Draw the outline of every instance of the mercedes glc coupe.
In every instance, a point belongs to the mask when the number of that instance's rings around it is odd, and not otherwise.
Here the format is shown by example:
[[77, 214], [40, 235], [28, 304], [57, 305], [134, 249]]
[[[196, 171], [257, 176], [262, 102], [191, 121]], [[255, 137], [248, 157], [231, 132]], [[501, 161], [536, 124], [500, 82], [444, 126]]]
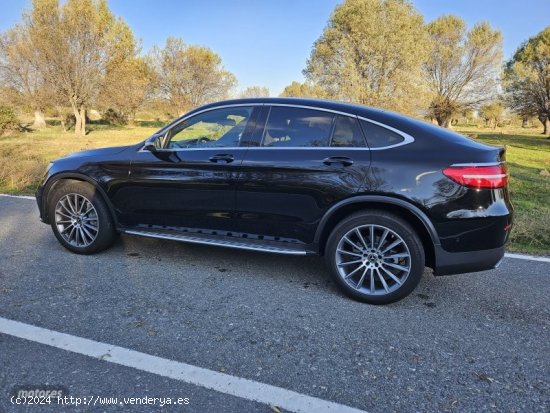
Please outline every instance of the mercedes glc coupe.
[[52, 162], [36, 195], [42, 222], [50, 224], [57, 239], [66, 249], [79, 254], [92, 254], [111, 246], [119, 233], [170, 240], [282, 254], [325, 256], [327, 267], [338, 285], [351, 297], [373, 304], [384, 304], [403, 298], [416, 287], [427, 265], [437, 276], [493, 269], [502, 259], [512, 223], [512, 210], [508, 190], [504, 148], [488, 146], [448, 130], [395, 113], [347, 103], [307, 99], [267, 98], [224, 101], [200, 107], [173, 121], [145, 141], [134, 145], [83, 151]]

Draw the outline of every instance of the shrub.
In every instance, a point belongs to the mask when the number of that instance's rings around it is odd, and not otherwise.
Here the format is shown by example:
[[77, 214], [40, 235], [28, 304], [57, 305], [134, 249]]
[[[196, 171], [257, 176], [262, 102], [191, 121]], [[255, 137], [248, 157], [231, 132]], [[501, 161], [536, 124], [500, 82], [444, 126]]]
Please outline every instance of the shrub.
[[112, 125], [119, 125], [117, 126], [129, 124], [128, 123], [128, 117], [122, 113], [118, 112], [111, 108], [109, 108], [103, 115], [103, 119], [107, 122]]
[[63, 125], [64, 130], [67, 131], [75, 128], [76, 122], [76, 118], [74, 114], [70, 113], [66, 113], [63, 120], [64, 120]]
[[5, 131], [17, 129], [18, 127], [18, 120], [12, 108], [5, 106], [0, 106], [0, 135], [2, 135]]

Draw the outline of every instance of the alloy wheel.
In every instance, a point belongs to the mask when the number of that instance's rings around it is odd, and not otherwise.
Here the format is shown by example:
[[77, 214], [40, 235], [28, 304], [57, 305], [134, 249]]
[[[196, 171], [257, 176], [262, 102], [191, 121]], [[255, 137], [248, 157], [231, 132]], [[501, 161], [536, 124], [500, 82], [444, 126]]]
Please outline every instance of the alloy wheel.
[[77, 247], [86, 247], [93, 243], [97, 237], [99, 230], [99, 224], [97, 212], [91, 201], [82, 195], [74, 193], [70, 193], [63, 196], [57, 203], [55, 209], [55, 222], [58, 232], [65, 241], [71, 245]]
[[369, 295], [386, 295], [400, 288], [409, 276], [411, 269], [411, 255], [408, 247], [404, 240], [394, 231], [383, 226], [374, 224], [355, 227], [349, 231], [340, 239], [336, 251], [336, 264], [339, 275], [345, 283], [362, 294]]

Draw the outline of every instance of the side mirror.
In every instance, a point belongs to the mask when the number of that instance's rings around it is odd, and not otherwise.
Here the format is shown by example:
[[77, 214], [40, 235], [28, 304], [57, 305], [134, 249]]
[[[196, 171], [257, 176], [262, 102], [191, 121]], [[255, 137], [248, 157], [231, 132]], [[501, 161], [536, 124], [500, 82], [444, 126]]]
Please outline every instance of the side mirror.
[[158, 135], [154, 135], [148, 139], [147, 140], [144, 144], [143, 149], [151, 152], [155, 152], [159, 149], [160, 145], [159, 144], [159, 140], [160, 136]]
[[154, 142], [147, 141], [144, 146], [143, 149], [151, 152], [156, 152], [157, 148]]

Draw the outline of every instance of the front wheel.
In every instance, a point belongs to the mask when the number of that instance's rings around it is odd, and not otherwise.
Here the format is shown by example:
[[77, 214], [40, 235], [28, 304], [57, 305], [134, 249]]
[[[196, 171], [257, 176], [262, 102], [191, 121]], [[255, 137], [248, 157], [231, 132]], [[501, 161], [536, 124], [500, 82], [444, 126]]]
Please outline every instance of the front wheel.
[[333, 277], [346, 294], [356, 299], [372, 304], [387, 304], [403, 298], [412, 292], [419, 282], [424, 269], [425, 259], [422, 243], [414, 230], [406, 221], [395, 215], [384, 211], [372, 210], [354, 214], [346, 218], [335, 227], [328, 240], [325, 253], [327, 262]]
[[91, 254], [102, 250], [112, 245], [117, 236], [108, 208], [98, 192], [92, 185], [86, 182], [68, 181], [70, 182], [60, 184], [49, 197], [49, 215], [54, 235], [63, 246], [73, 252], [81, 254]]

